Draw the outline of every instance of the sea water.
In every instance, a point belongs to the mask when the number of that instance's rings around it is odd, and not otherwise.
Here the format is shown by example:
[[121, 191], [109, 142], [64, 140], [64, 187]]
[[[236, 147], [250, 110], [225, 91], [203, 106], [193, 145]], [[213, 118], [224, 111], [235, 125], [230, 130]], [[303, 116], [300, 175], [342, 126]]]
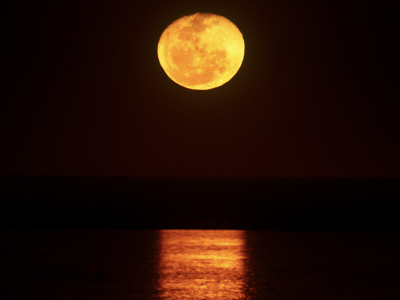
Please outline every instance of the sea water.
[[398, 233], [371, 232], [282, 232], [227, 230], [115, 230], [2, 230], [1, 234], [0, 265], [0, 299], [94, 299], [98, 300], [113, 299], [266, 299], [400, 299], [400, 237]]

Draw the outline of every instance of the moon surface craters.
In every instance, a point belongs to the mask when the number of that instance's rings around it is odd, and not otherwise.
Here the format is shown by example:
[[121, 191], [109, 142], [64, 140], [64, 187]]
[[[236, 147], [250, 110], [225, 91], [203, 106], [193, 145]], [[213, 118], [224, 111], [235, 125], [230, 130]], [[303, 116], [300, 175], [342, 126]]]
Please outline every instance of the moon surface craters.
[[[242, 47], [244, 54], [244, 43], [240, 32], [235, 25], [223, 17], [218, 15], [197, 13], [193, 15], [181, 18], [171, 24], [164, 32], [160, 39], [158, 51], [160, 62], [165, 71], [170, 78], [179, 84], [192, 89], [207, 89], [219, 86], [230, 80], [239, 68], [244, 55], [241, 56], [239, 64], [231, 61], [231, 44], [237, 42], [238, 35], [242, 41], [238, 48]], [[232, 37], [232, 26], [238, 33]], [[235, 56], [234, 59], [238, 60]]]

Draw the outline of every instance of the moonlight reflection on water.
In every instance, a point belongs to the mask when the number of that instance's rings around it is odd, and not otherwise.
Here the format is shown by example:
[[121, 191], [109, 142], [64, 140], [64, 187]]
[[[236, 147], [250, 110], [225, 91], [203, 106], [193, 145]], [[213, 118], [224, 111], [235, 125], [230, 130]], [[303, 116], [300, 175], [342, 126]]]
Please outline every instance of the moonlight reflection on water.
[[233, 230], [161, 230], [161, 258], [159, 268], [160, 279], [159, 284], [161, 299], [245, 299], [244, 287], [246, 283], [246, 273], [244, 259], [246, 258], [244, 249], [245, 245], [244, 232]]

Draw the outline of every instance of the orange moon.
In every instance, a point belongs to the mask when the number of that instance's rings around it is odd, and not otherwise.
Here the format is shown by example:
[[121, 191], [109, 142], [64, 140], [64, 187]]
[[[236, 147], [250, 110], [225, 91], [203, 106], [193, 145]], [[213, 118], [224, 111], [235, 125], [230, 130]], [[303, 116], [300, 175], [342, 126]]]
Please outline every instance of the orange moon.
[[183, 17], [175, 21], [165, 29], [160, 38], [157, 51], [159, 60], [162, 67], [170, 79], [182, 86], [190, 89], [199, 90], [206, 90], [218, 87], [229, 81], [238, 71], [242, 63], [244, 56], [244, 40], [242, 35], [237, 26], [223, 16], [207, 13], [195, 13], [197, 14]]

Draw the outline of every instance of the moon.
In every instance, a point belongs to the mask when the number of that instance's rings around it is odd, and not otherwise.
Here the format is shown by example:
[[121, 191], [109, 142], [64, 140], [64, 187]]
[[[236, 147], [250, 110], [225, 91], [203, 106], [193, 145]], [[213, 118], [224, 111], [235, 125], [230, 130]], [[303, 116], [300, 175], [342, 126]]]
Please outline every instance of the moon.
[[244, 41], [243, 36], [234, 23], [222, 16], [209, 13], [196, 13], [196, 14], [185, 16], [175, 21], [165, 29], [160, 38], [157, 51], [159, 60], [162, 67], [170, 79], [180, 85], [189, 89], [198, 90], [206, 90], [218, 87], [229, 81], [238, 71], [241, 66], [244, 56]]

